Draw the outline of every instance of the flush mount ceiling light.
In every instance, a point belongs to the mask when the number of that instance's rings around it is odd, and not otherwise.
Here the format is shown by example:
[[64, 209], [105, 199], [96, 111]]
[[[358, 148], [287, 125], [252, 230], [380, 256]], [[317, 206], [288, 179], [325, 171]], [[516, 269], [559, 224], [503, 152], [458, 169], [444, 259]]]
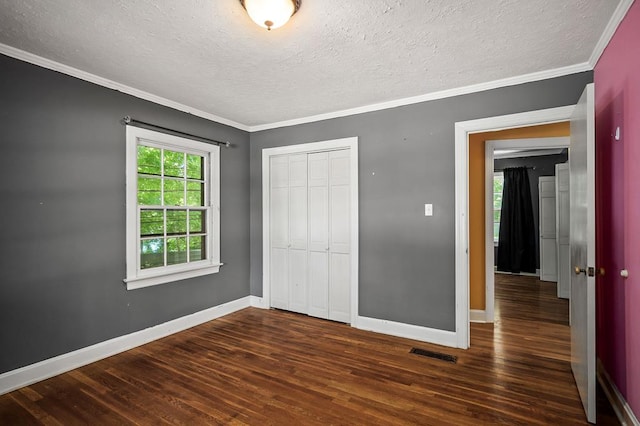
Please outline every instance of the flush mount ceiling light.
[[301, 0], [239, 0], [252, 20], [257, 24], [269, 30], [278, 28], [286, 24], [289, 20], [298, 10], [300, 6]]

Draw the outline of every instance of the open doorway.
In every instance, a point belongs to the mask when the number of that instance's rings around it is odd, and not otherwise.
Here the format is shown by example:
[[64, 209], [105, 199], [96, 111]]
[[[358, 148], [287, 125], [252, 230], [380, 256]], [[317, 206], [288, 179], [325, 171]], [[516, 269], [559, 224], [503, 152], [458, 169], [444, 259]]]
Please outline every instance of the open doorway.
[[[556, 215], [555, 184], [556, 164], [566, 163], [568, 159], [569, 133], [569, 123], [562, 122], [551, 125], [536, 126], [497, 132], [482, 133], [474, 136], [476, 143], [483, 143], [485, 147], [484, 238], [484, 271], [471, 271], [470, 282], [471, 303], [470, 320], [480, 322], [493, 322], [495, 317], [494, 309], [495, 289], [495, 273], [514, 273], [537, 276], [543, 280], [557, 282], [557, 264], [558, 250], [556, 244]], [[504, 238], [504, 232], [500, 234], [501, 210], [503, 200], [502, 195], [495, 192], [499, 182], [496, 175], [506, 170], [519, 171], [526, 177], [526, 196], [530, 203], [527, 217], [521, 216], [516, 218], [529, 227], [531, 246], [526, 254], [530, 269], [513, 269], [504, 255], [511, 247], [500, 246], [499, 235]], [[470, 229], [470, 239], [474, 238], [475, 246], [479, 246], [481, 229], [477, 226]], [[482, 215], [482, 207], [470, 200], [470, 217]], [[474, 265], [478, 263], [474, 258], [483, 254], [477, 247], [471, 246], [470, 255]], [[551, 134], [555, 136], [540, 138], [525, 137], [532, 134]], [[526, 135], [522, 138], [512, 139], [503, 139], [517, 134]], [[551, 204], [547, 195], [549, 185], [551, 190]], [[501, 248], [502, 262], [497, 262]], [[539, 271], [544, 266], [542, 277]], [[484, 286], [484, 298], [481, 290]]]
[[[566, 121], [571, 121], [570, 195], [570, 241], [571, 265], [575, 265], [571, 280], [571, 300], [570, 353], [565, 351], [562, 356], [565, 361], [570, 360], [572, 372], [585, 410], [591, 422], [594, 418], [595, 398], [595, 266], [595, 190], [594, 156], [595, 151], [594, 124], [594, 93], [593, 84], [588, 84], [576, 106], [563, 107], [455, 123], [456, 253], [456, 339], [460, 348], [468, 348], [470, 344], [469, 299], [469, 234], [470, 212], [468, 203], [470, 194], [469, 188], [470, 136], [475, 133]], [[516, 327], [515, 333], [521, 341], [528, 341], [520, 327]], [[539, 342], [543, 347], [547, 343]]]
[[[484, 217], [483, 207], [485, 203], [484, 194], [485, 175], [484, 168], [485, 161], [484, 145], [474, 144], [470, 141], [477, 133], [496, 131], [563, 122], [569, 120], [574, 110], [573, 106], [555, 108], [455, 123], [455, 138], [456, 160], [455, 164], [456, 188], [456, 330], [457, 347], [468, 348], [470, 341], [469, 324], [470, 280], [470, 268], [479, 268], [480, 275], [484, 278], [486, 263], [484, 253], [485, 248]], [[479, 249], [483, 256], [472, 257], [471, 233], [469, 232], [473, 222], [480, 220]], [[469, 207], [471, 198], [480, 194], [481, 215], [472, 216]], [[470, 170], [479, 163], [480, 176], [471, 177]], [[479, 155], [473, 155], [474, 150], [479, 151]], [[483, 285], [481, 292], [486, 291]]]

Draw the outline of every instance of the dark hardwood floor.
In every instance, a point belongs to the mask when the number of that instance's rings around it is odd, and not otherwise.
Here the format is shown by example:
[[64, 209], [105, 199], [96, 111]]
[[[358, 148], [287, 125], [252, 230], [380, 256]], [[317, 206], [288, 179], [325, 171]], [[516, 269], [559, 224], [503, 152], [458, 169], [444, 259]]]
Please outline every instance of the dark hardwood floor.
[[[566, 301], [555, 299], [555, 285], [541, 282], [534, 278], [496, 275], [496, 306], [497, 320], [495, 324], [472, 324], [471, 349], [464, 351], [354, 329], [346, 325], [275, 310], [267, 311], [251, 308], [7, 394], [0, 397], [0, 424], [151, 424], [360, 425], [418, 424], [423, 425], [469, 425], [492, 424], [527, 425], [586, 424], [569, 365], [569, 333]], [[408, 353], [414, 347], [458, 356], [456, 364]], [[618, 424], [606, 400], [600, 398], [598, 424]]]

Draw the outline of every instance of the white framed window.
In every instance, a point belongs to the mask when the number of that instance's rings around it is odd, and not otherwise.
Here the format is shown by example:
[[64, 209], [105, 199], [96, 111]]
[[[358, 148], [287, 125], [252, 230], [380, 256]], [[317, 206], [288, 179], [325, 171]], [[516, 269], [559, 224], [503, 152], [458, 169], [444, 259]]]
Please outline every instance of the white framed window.
[[129, 290], [195, 277], [218, 272], [220, 267], [219, 178], [219, 146], [132, 126], [126, 126], [126, 242], [127, 276], [124, 280]]
[[500, 223], [502, 203], [503, 196], [504, 176], [503, 172], [499, 171], [494, 173], [493, 184], [493, 230], [494, 244], [498, 245], [499, 237]]

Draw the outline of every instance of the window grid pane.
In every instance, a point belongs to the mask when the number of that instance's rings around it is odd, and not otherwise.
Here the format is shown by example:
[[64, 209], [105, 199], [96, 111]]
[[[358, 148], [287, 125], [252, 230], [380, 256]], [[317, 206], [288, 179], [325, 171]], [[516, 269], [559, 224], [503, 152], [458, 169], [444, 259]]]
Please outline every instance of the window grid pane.
[[185, 153], [169, 150], [164, 150], [164, 159], [163, 163], [164, 169], [164, 175], [174, 177], [184, 177], [185, 165]]
[[157, 148], [150, 147], [142, 145], [138, 145], [138, 173], [150, 175], [155, 176], [161, 176], [161, 149]]
[[184, 206], [185, 204], [184, 193], [185, 189], [184, 180], [180, 179], [168, 178], [163, 178], [164, 201], [164, 205], [177, 206]]
[[164, 260], [164, 241], [160, 238], [155, 238], [151, 239], [147, 239], [141, 240], [140, 245], [141, 256], [140, 263], [140, 268], [145, 269], [163, 266]]
[[187, 178], [192, 179], [200, 180], [204, 180], [204, 174], [203, 176], [204, 168], [204, 158], [198, 155], [187, 154]]
[[209, 218], [206, 203], [208, 183], [206, 177], [206, 164], [204, 156], [168, 149], [151, 147], [140, 144], [138, 148], [138, 195], [139, 213], [140, 269], [163, 267], [188, 263], [207, 259], [207, 242], [209, 238], [206, 222]]

